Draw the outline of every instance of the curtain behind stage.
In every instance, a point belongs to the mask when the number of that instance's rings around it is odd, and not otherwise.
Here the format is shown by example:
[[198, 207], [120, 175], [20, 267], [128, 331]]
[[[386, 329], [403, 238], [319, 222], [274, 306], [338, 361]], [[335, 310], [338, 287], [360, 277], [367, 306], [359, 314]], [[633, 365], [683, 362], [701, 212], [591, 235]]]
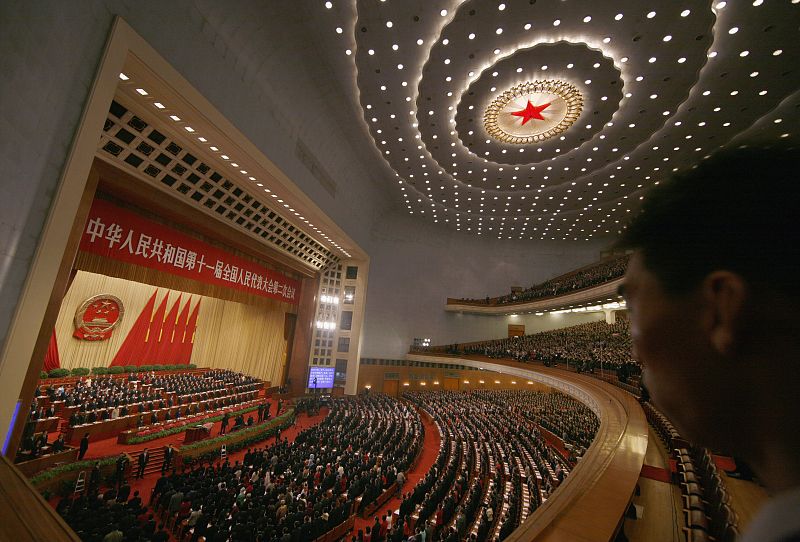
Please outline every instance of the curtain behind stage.
[[[129, 357], [115, 363], [119, 365], [155, 364], [154, 359], [165, 356], [164, 364], [179, 363], [181, 343], [191, 351], [190, 362], [200, 367], [228, 368], [274, 382], [280, 381], [287, 346], [283, 333], [285, 304], [268, 302], [252, 305], [182, 292], [79, 270], [62, 303], [55, 330], [60, 349], [61, 366], [65, 368], [109, 366], [126, 342], [137, 344], [145, 350], [133, 350], [148, 358], [139, 364]], [[73, 337], [75, 316], [83, 301], [99, 294], [109, 294], [121, 299], [124, 309], [124, 315], [108, 340], [88, 341]], [[158, 349], [156, 339], [174, 338], [169, 346]], [[188, 332], [184, 341], [183, 329]]]

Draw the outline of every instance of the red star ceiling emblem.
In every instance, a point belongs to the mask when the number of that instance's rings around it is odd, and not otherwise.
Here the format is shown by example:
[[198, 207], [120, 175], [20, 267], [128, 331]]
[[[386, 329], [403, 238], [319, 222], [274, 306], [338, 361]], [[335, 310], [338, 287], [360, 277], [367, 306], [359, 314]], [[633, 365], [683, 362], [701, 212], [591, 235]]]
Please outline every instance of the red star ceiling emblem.
[[552, 104], [548, 103], [538, 106], [534, 106], [528, 99], [527, 106], [523, 110], [511, 112], [512, 115], [522, 117], [522, 125], [525, 125], [528, 121], [532, 119], [545, 120], [541, 113], [544, 110]]

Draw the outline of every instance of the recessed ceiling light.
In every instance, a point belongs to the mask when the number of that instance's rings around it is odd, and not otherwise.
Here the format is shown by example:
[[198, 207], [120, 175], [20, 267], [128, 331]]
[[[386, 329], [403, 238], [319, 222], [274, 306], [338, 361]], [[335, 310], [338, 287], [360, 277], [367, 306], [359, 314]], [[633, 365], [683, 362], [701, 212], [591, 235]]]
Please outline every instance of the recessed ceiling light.
[[587, 15], [587, 16], [584, 17], [583, 20], [584, 23], [589, 23], [592, 19], [592, 17]]
[[728, 30], [729, 35], [730, 34], [735, 34], [738, 32], [739, 28], [737, 27], [733, 27]]
[[557, 19], [553, 21], [553, 26], [559, 26], [561, 22], [560, 19]]
[[719, 10], [724, 9], [724, 8], [727, 4], [727, 2], [725, 1], [721, 1], [716, 4], [715, 8]]
[[350, 49], [346, 49], [345, 53], [347, 53], [345, 54], [349, 56], [353, 53], [352, 52]]
[[148, 92], [141, 88], [137, 88], [136, 91], [138, 93], [143, 96], [144, 96], [148, 95]]
[[474, 33], [471, 33], [468, 35], [468, 39], [472, 40], [474, 39], [476, 35]]
[[386, 24], [385, 22], [387, 28], [392, 28], [393, 24], [393, 22], [389, 20], [390, 21], [386, 21]]
[[398, 64], [397, 67], [398, 70], [402, 70], [403, 68], [403, 64]]
[[620, 60], [621, 63], [627, 63], [629, 59], [628, 57], [622, 57]]
[[671, 41], [672, 37], [671, 35], [665, 35], [662, 40], [665, 42], [667, 42]]
[[524, 25], [524, 29], [526, 30], [530, 30], [532, 28], [532, 24], [531, 23], [527, 23]]
[[443, 18], [444, 17], [447, 15], [448, 11], [446, 9], [442, 9], [440, 12], [440, 14]]
[[341, 34], [343, 33], [343, 29], [341, 27], [337, 27], [336, 29], [336, 33]]
[[181, 120], [178, 116], [174, 115], [170, 115], [170, 119], [177, 122]]
[[623, 14], [621, 13], [619, 13], [615, 15], [614, 19], [618, 21], [622, 19], [623, 18]]
[[416, 43], [418, 44], [416, 45], [422, 45], [424, 43], [422, 39], [417, 39]]
[[647, 61], [650, 63], [655, 63], [657, 59], [655, 58], [657, 57], [652, 57]]
[[393, 50], [396, 51], [399, 49], [399, 45], [397, 44], [393, 44], [392, 47]]
[[778, 49], [772, 52], [773, 56], [778, 56], [784, 52], [780, 49]]
[[503, 30], [502, 28], [497, 28], [496, 30], [496, 34], [498, 35], [502, 34]]
[[652, 11], [647, 14], [647, 18], [650, 19], [654, 18], [656, 16], [656, 12], [654, 11]]
[[368, 52], [369, 55], [374, 55], [375, 53], [376, 52], [372, 49], [369, 49]]
[[755, 77], [759, 75], [759, 72], [757, 71], [755, 71], [750, 74], [750, 77]]
[[165, 107], [162, 103], [158, 102], [154, 102], [154, 106], [160, 109], [164, 109]]
[[326, 3], [325, 1], [325, 6], [327, 9], [331, 9], [333, 6], [332, 2], [328, 1]]
[[611, 39], [610, 37], [607, 37], [603, 38], [602, 42], [606, 44], [609, 43], [610, 43]]
[[129, 80], [129, 78], [126, 74], [121, 72], [119, 75], [119, 79], [125, 81]]

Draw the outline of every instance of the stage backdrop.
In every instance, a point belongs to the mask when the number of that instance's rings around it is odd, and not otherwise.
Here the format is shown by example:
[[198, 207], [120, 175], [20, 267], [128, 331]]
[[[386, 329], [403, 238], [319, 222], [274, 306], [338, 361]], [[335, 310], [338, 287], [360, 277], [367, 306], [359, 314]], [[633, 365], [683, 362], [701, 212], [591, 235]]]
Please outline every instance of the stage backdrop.
[[[273, 382], [280, 381], [286, 350], [286, 342], [284, 338], [284, 312], [278, 306], [251, 305], [157, 287], [151, 285], [78, 270], [76, 275], [63, 301], [56, 326], [56, 333], [62, 368], [105, 366], [111, 365], [144, 310], [149, 321], [151, 315], [167, 320], [168, 325], [173, 317], [191, 326], [193, 312], [198, 305], [193, 341], [184, 345], [185, 351], [191, 350], [189, 362], [201, 367], [230, 368]], [[109, 294], [122, 300], [124, 315], [109, 339], [101, 341], [81, 340], [73, 337], [75, 314], [84, 301], [99, 294]], [[162, 363], [178, 363], [179, 352], [172, 349], [173, 360], [166, 360]], [[155, 360], [145, 360], [142, 364], [155, 364]], [[127, 345], [138, 340], [132, 335]], [[154, 342], [147, 336], [148, 345]], [[115, 365], [135, 364], [126, 362]], [[176, 346], [179, 341], [173, 337]]]

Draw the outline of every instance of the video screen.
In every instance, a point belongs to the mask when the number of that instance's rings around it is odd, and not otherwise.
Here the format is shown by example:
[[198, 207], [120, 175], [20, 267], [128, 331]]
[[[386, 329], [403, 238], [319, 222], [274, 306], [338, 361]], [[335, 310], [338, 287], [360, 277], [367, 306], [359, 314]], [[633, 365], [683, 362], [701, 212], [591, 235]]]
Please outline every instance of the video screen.
[[335, 367], [325, 367], [313, 366], [309, 368], [308, 388], [314, 389], [323, 388], [334, 388], [334, 383]]

